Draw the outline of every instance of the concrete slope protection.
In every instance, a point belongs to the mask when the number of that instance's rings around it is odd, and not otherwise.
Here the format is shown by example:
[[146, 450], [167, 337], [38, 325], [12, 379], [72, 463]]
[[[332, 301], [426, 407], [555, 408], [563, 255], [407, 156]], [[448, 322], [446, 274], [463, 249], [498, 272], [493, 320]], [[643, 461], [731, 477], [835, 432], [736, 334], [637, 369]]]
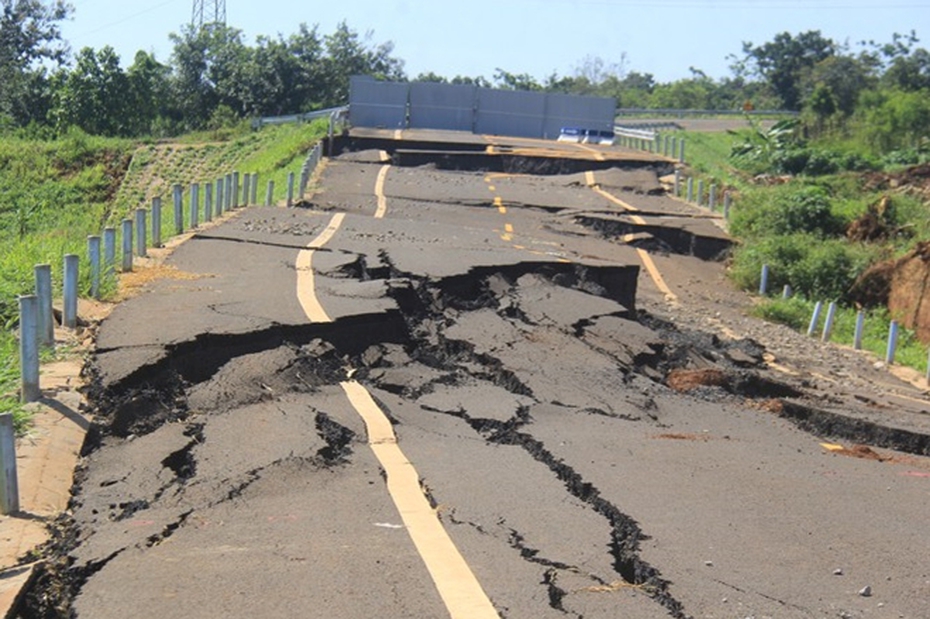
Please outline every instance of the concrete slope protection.
[[154, 282], [103, 322], [88, 373], [95, 422], [88, 436], [71, 503], [17, 612], [18, 617], [552, 617], [930, 617], [927, 511], [930, 492], [930, 417], [923, 393], [876, 370], [868, 359], [747, 317], [750, 301], [724, 281], [727, 239], [711, 214], [668, 197], [660, 180], [672, 163], [615, 149], [431, 133], [370, 131], [337, 139], [316, 193], [289, 209], [254, 207], [188, 241], [169, 258], [189, 278]]

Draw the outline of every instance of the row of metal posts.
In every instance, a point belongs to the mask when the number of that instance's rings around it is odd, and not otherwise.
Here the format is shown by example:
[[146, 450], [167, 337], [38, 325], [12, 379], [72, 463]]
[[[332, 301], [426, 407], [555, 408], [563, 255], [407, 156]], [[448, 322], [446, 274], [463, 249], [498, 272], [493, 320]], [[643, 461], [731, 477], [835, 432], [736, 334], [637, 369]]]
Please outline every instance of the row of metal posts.
[[651, 139], [643, 137], [630, 136], [621, 134], [615, 137], [619, 145], [662, 155], [673, 159], [677, 159], [679, 163], [685, 163], [686, 142], [684, 138], [680, 138], [666, 134], [655, 133], [655, 137]]
[[[656, 134], [654, 139], [640, 138], [620, 135], [618, 138], [620, 145], [656, 153], [660, 153], [667, 157], [676, 158], [680, 163], [684, 163], [685, 153], [685, 139], [674, 136]], [[694, 177], [683, 179], [680, 170], [675, 170], [673, 194], [677, 197], [682, 197], [682, 188], [685, 188], [685, 197], [688, 202], [702, 207], [706, 205], [712, 211], [716, 209], [719, 197], [717, 186], [712, 183], [705, 192], [705, 183], [704, 179], [698, 179], [696, 188]], [[725, 220], [729, 218], [732, 200], [729, 192], [723, 191], [723, 212]], [[705, 195], [707, 199], [705, 204]]]
[[[900, 328], [897, 321], [891, 320], [889, 324], [888, 336], [884, 360], [886, 365], [892, 365], [895, 359]], [[827, 310], [821, 335], [821, 341], [825, 343], [830, 341], [832, 334], [838, 305], [834, 302], [830, 302], [827, 306]], [[866, 316], [864, 310], [859, 310], [857, 314], [853, 340], [853, 350], [861, 350]], [[814, 307], [807, 331], [808, 338], [816, 335], [824, 306], [823, 301], [817, 301]], [[764, 264], [761, 269], [759, 294], [763, 296], [767, 295], [771, 270], [768, 264]], [[782, 299], [788, 299], [794, 294], [790, 285], [785, 285], [782, 292]], [[930, 386], [930, 351], [928, 351], [926, 381]]]
[[[704, 179], [698, 179], [695, 188], [695, 180], [692, 176], [683, 180], [680, 170], [675, 170], [674, 179], [673, 196], [682, 197], [682, 187], [684, 187], [685, 198], [687, 202], [695, 204], [700, 207], [706, 206], [712, 211], [716, 210], [719, 199], [717, 185], [711, 184], [705, 192], [705, 183]], [[732, 203], [731, 192], [723, 191], [723, 218], [729, 220]], [[708, 200], [705, 202], [705, 195]]]

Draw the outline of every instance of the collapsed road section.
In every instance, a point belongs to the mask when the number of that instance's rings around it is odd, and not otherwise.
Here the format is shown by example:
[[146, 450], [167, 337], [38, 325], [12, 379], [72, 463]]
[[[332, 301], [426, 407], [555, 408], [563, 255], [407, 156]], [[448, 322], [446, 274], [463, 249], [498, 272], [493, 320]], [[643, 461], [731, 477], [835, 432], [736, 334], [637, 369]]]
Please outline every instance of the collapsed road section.
[[[19, 617], [227, 617], [231, 616], [394, 617], [461, 616], [439, 591], [436, 573], [419, 554], [407, 522], [387, 491], [389, 472], [374, 455], [369, 430], [342, 388], [349, 381], [364, 387], [387, 420], [438, 519], [499, 617], [917, 617], [930, 615], [924, 519], [930, 480], [923, 403], [888, 407], [887, 397], [903, 403], [904, 387], [864, 397], [856, 381], [827, 386], [822, 367], [776, 371], [765, 329], [739, 313], [742, 297], [724, 286], [716, 251], [692, 251], [721, 237], [709, 216], [663, 196], [653, 161], [637, 169], [596, 165], [564, 174], [527, 174], [478, 163], [398, 167], [384, 146], [357, 141], [327, 164], [318, 193], [295, 209], [254, 208], [182, 245], [169, 260], [189, 277], [155, 282], [103, 323], [90, 373], [95, 420], [75, 482], [72, 503], [19, 610]], [[313, 246], [311, 287], [328, 320], [310, 321], [297, 297], [298, 255]], [[845, 453], [822, 449], [824, 439], [852, 438], [858, 443], [885, 442]], [[314, 241], [332, 222], [332, 210], [346, 214], [324, 243]], [[642, 260], [644, 253], [676, 301], [671, 302]], [[591, 224], [625, 217], [635, 230]], [[715, 325], [727, 321], [732, 337], [722, 337]], [[691, 233], [665, 234], [684, 221]]]

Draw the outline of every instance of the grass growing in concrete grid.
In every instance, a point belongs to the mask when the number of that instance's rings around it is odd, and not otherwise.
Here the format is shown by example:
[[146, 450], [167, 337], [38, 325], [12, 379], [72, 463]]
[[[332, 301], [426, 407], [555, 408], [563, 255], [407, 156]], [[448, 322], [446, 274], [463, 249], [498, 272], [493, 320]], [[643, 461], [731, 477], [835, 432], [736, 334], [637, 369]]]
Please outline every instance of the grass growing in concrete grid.
[[[785, 324], [799, 331], [806, 333], [814, 310], [815, 302], [797, 297], [787, 299], [775, 298], [764, 300], [753, 312], [758, 316], [771, 321]], [[891, 318], [885, 308], [866, 312], [863, 334], [863, 349], [872, 353], [880, 360], [885, 360], [889, 328]], [[899, 331], [895, 364], [913, 368], [922, 372], [927, 371], [927, 349], [916, 337], [913, 331], [901, 327]], [[854, 339], [857, 310], [850, 308], [838, 307], [831, 338], [832, 342], [852, 347]], [[823, 311], [814, 337], [819, 339], [822, 335], [828, 302], [825, 301]]]
[[[121, 218], [128, 216], [138, 207], [150, 208], [152, 199], [159, 195], [162, 199], [162, 222], [163, 238], [169, 237], [174, 231], [172, 186], [181, 183], [183, 190], [186, 230], [189, 220], [190, 185], [195, 182], [201, 184], [209, 182], [215, 186], [216, 180], [234, 171], [240, 172], [240, 186], [245, 173], [259, 173], [259, 185], [256, 196], [259, 203], [263, 205], [268, 180], [275, 180], [275, 201], [283, 201], [286, 196], [286, 180], [288, 172], [294, 172], [298, 179], [302, 165], [309, 150], [327, 132], [328, 120], [320, 120], [309, 124], [305, 123], [270, 126], [254, 131], [244, 124], [241, 130], [221, 134], [227, 138], [223, 141], [197, 141], [193, 138], [211, 140], [217, 137], [217, 132], [204, 132], [187, 136], [178, 141], [141, 145], [134, 153], [124, 180], [120, 187], [115, 200], [111, 225], [117, 226]], [[201, 188], [199, 208], [203, 209], [204, 192]]]

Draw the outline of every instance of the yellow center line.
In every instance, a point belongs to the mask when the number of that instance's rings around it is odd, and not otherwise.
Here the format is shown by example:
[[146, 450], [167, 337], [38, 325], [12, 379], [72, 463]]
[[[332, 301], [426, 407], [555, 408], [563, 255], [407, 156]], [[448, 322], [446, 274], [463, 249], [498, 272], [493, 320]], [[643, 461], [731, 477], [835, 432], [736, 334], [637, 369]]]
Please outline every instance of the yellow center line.
[[368, 443], [385, 472], [388, 490], [399, 512], [407, 531], [425, 564], [452, 619], [499, 619], [499, 615], [469, 566], [458, 550], [422, 491], [418, 473], [399, 447], [390, 421], [363, 386], [353, 380], [340, 383], [351, 404], [363, 419], [368, 433]]
[[377, 219], [383, 218], [387, 209], [387, 201], [384, 192], [384, 187], [387, 174], [391, 167], [390, 165], [384, 165], [379, 171], [376, 181], [375, 188], [375, 194], [377, 198], [377, 208], [374, 217]]
[[498, 196], [496, 196], [493, 203], [501, 214], [507, 214], [507, 209], [503, 204], [502, 199]]
[[298, 300], [305, 313], [311, 322], [320, 323], [331, 322], [331, 319], [320, 304], [315, 292], [314, 272], [312, 265], [312, 259], [315, 251], [323, 247], [333, 236], [341, 225], [345, 217], [345, 213], [337, 213], [332, 218], [326, 228], [302, 250], [298, 254], [295, 266], [297, 274], [297, 294]]
[[[668, 302], [674, 304], [678, 303], [678, 297], [671, 290], [665, 281], [652, 258], [645, 250], [638, 248], [636, 250], [643, 264], [657, 288], [662, 292]], [[593, 172], [586, 172], [586, 182], [595, 192], [626, 210], [634, 214], [640, 210], [628, 204], [622, 200], [603, 190], [595, 182]], [[631, 214], [629, 218], [639, 225], [646, 225], [647, 221], [638, 215]], [[633, 239], [631, 235], [626, 235], [623, 241], [628, 242]]]
[[[390, 421], [377, 405], [364, 387], [354, 380], [340, 383], [351, 404], [364, 420], [368, 433], [369, 445], [385, 472], [388, 490], [410, 537], [428, 570], [439, 593], [452, 619], [499, 619], [499, 615], [475, 576], [444, 528], [435, 511], [430, 505], [419, 483], [420, 476], [398, 446]], [[346, 213], [336, 213], [326, 228], [299, 253], [296, 262], [298, 299], [310, 322], [332, 322], [316, 298], [312, 262], [313, 254], [331, 240], [343, 222]], [[375, 217], [383, 216], [386, 205], [383, 190], [385, 176], [390, 166], [384, 166], [379, 173], [375, 191], [379, 198], [379, 210]]]
[[674, 304], [678, 302], [678, 297], [671, 291], [655, 264], [651, 256], [643, 249], [637, 248], [636, 251], [655, 284], [658, 289], [663, 293], [667, 301]]
[[583, 150], [593, 154], [596, 161], [604, 161], [605, 159], [603, 153], [589, 146], [582, 144], [572, 144], [575, 146]]
[[401, 129], [396, 129], [394, 133], [394, 139], [397, 140], [401, 140], [402, 138], [403, 130]]
[[595, 175], [594, 171], [589, 170], [585, 172], [585, 182], [588, 187], [594, 187], [596, 184]]
[[596, 185], [592, 185], [592, 190], [625, 210], [632, 212], [639, 212], [639, 209], [627, 203], [606, 191], [605, 191]]

